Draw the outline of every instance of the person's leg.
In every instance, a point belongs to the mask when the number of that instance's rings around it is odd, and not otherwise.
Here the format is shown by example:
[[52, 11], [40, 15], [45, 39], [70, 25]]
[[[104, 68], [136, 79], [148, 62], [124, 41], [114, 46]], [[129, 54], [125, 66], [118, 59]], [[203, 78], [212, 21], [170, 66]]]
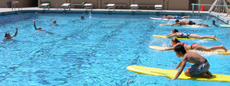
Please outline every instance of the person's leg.
[[189, 69], [188, 69], [184, 72], [186, 76], [191, 77], [191, 75], [189, 71]]
[[[195, 75], [195, 77], [211, 78], [213, 75], [209, 75], [210, 72], [209, 71], [202, 74], [201, 75]], [[209, 72], [209, 73], [208, 73]]]
[[191, 77], [197, 77], [210, 78], [214, 76], [208, 71], [202, 74], [191, 74], [188, 69], [187, 71], [186, 69], [185, 74], [186, 76]]
[[224, 45], [218, 46], [213, 46], [209, 47], [198, 45], [200, 44], [195, 44], [194, 46], [193, 44], [193, 49], [204, 51], [213, 51], [218, 49], [222, 49], [225, 50], [226, 53], [228, 51], [225, 47]]
[[189, 14], [188, 16], [182, 16], [182, 19], [187, 18], [191, 19], [190, 18]]
[[214, 50], [221, 49], [225, 50], [226, 53], [228, 50], [224, 45], [220, 45], [222, 46], [217, 46], [207, 47], [211, 50]]
[[201, 23], [196, 23], [196, 25], [203, 26], [209, 27], [208, 26], [210, 25]]
[[192, 38], [196, 38], [201, 39], [206, 38], [219, 39], [214, 35], [212, 36], [208, 35], [202, 36], [192, 33], [192, 35], [191, 33], [189, 37]]

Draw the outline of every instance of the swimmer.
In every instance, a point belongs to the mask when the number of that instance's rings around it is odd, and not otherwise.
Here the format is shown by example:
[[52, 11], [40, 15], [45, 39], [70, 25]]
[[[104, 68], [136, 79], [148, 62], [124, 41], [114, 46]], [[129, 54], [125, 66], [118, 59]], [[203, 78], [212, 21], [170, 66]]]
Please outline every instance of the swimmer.
[[54, 33], [43, 30], [41, 27], [37, 27], [36, 29], [35, 21], [37, 20], [33, 19], [34, 25], [35, 30], [44, 31], [48, 33], [49, 34], [54, 34]]
[[[226, 48], [224, 45], [217, 46], [205, 47], [207, 46], [202, 46], [196, 43], [191, 44], [193, 45], [188, 45], [185, 43], [181, 43], [178, 39], [174, 38], [172, 40], [172, 48], [164, 49], [165, 50], [173, 50], [174, 48], [174, 46], [180, 45], [184, 45], [182, 46], [186, 49], [185, 50], [189, 51], [187, 50], [192, 50], [207, 51], [213, 51], [219, 49], [221, 49], [225, 51], [226, 52], [229, 50], [227, 49]], [[162, 49], [161, 51], [163, 51]]]
[[196, 23], [192, 21], [179, 21], [178, 19], [174, 21], [176, 22], [175, 23], [171, 25], [191, 25], [204, 26], [209, 27], [209, 25], [207, 24], [200, 23]]
[[212, 25], [217, 26], [215, 27], [219, 27], [219, 26], [215, 24], [215, 20], [212, 20]]
[[168, 14], [164, 15], [162, 18], [161, 16], [161, 20], [165, 18], [170, 19], [182, 19], [189, 18], [190, 20], [190, 16], [189, 15], [187, 16], [177, 16], [167, 15]]
[[81, 16], [81, 19], [84, 20], [84, 16]]
[[33, 19], [34, 25], [35, 30], [46, 31], [44, 30], [40, 27], [36, 27], [35, 21], [37, 20]]
[[54, 19], [52, 24], [50, 25], [59, 25], [57, 24], [56, 24], [56, 20]]
[[13, 36], [9, 35], [11, 34], [7, 32], [5, 35], [4, 39], [10, 39], [17, 36], [18, 30], [16, 26], [16, 31], [14, 35]]
[[209, 70], [210, 66], [209, 62], [205, 58], [198, 54], [193, 52], [188, 51], [187, 53], [185, 49], [182, 45], [178, 45], [174, 47], [174, 50], [178, 58], [183, 57], [182, 61], [181, 61], [175, 69], [179, 69], [177, 68], [181, 67], [174, 78], [170, 80], [176, 80], [180, 75], [185, 67], [187, 62], [192, 63], [194, 63], [194, 65], [190, 66], [184, 73], [186, 76], [191, 77], [198, 77], [209, 78], [213, 77], [213, 76]]
[[193, 38], [202, 39], [207, 38], [211, 38], [215, 40], [218, 39], [215, 35], [212, 36], [208, 35], [202, 36], [192, 33], [184, 33], [180, 32], [176, 29], [173, 29], [171, 34], [166, 35], [166, 37], [170, 38], [171, 37], [184, 38]]

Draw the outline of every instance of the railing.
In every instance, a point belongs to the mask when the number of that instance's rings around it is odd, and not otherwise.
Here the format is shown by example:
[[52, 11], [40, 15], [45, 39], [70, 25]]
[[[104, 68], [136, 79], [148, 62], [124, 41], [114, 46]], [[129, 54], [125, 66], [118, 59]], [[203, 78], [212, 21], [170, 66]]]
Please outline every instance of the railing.
[[12, 4], [12, 12], [15, 8], [16, 9], [17, 6], [19, 12], [20, 8], [22, 11], [22, 6], [20, 2], [18, 1], [13, 1]]
[[[218, 5], [206, 4], [191, 4], [192, 6], [192, 11], [194, 16], [194, 7], [195, 5], [198, 6], [198, 13], [200, 13], [200, 7], [201, 5], [206, 6], [214, 6], [225, 7], [227, 7], [225, 6], [230, 7], [230, 5]], [[211, 10], [208, 11], [211, 12]]]

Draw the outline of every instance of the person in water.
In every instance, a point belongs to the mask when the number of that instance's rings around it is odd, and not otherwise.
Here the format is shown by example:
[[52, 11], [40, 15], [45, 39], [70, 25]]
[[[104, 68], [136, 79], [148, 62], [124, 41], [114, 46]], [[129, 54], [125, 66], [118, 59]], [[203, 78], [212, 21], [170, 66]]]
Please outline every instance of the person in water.
[[185, 50], [189, 51], [187, 50], [192, 50], [207, 51], [213, 51], [219, 49], [221, 49], [225, 51], [226, 52], [229, 50], [227, 49], [226, 48], [224, 45], [218, 46], [212, 46], [210, 47], [202, 46], [196, 43], [194, 43], [191, 45], [189, 45], [185, 43], [181, 43], [178, 39], [174, 38], [172, 40], [172, 48], [169, 48], [161, 50], [161, 51], [166, 50], [173, 50], [174, 48], [174, 46], [180, 45], [184, 45], [182, 46], [186, 49]]
[[54, 19], [52, 24], [50, 25], [59, 25], [55, 22], [57, 21]]
[[36, 27], [35, 21], [37, 20], [33, 19], [34, 25], [35, 30], [44, 31], [49, 34], [54, 34], [54, 33], [43, 30], [41, 27]]
[[162, 17], [160, 18], [163, 19], [165, 18], [170, 19], [181, 19], [190, 18], [189, 14], [188, 16], [177, 16], [167, 15], [167, 14]]
[[192, 21], [181, 21], [177, 19], [176, 21], [175, 19], [175, 23], [171, 25], [191, 25], [204, 26], [209, 27], [209, 25], [207, 24], [200, 23], [196, 23]]
[[202, 39], [207, 38], [211, 38], [215, 40], [218, 39], [215, 35], [212, 36], [208, 35], [202, 36], [192, 33], [184, 33], [180, 32], [176, 29], [173, 29], [171, 34], [166, 35], [166, 37], [170, 38], [171, 37], [184, 38], [193, 38]]
[[212, 20], [212, 25], [218, 27], [219, 27], [219, 26], [215, 24], [215, 20]]
[[37, 20], [33, 19], [34, 25], [35, 30], [46, 31], [44, 30], [40, 27], [36, 27], [35, 21]]
[[9, 32], [6, 33], [4, 39], [10, 39], [17, 36], [18, 30], [16, 26], [16, 31], [14, 35], [11, 36]]
[[84, 20], [84, 16], [81, 16], [81, 20]]
[[182, 61], [181, 61], [175, 69], [179, 69], [177, 68], [181, 67], [174, 78], [170, 80], [176, 80], [180, 75], [185, 67], [187, 62], [192, 63], [193, 63], [195, 64], [191, 66], [183, 73], [187, 76], [192, 77], [196, 77], [211, 78], [213, 76], [209, 70], [210, 66], [209, 62], [205, 58], [198, 54], [193, 52], [188, 51], [187, 53], [185, 49], [183, 46], [184, 45], [178, 45], [174, 47], [174, 50], [178, 58], [183, 57]]

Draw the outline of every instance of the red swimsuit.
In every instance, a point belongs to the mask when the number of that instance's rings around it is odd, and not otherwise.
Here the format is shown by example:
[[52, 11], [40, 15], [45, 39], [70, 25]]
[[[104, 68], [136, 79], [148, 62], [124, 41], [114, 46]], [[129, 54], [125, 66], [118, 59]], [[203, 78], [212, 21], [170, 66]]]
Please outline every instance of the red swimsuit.
[[[194, 42], [191, 46], [191, 51], [193, 49], [193, 45], [197, 44], [195, 43]], [[185, 44], [186, 43], [181, 44], [184, 46]]]

